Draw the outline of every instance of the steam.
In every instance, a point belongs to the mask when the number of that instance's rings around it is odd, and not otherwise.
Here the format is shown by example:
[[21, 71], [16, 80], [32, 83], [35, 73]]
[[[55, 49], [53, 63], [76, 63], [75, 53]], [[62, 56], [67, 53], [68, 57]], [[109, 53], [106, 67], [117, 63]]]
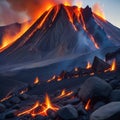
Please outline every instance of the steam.
[[70, 4], [71, 5], [77, 5], [81, 6], [81, 0], [2, 0], [4, 1], [0, 1], [0, 25], [2, 25], [18, 22], [20, 23], [31, 19], [36, 19], [44, 12], [53, 6], [57, 4], [64, 3], [66, 2]]
[[105, 19], [105, 15], [103, 10], [101, 6], [100, 7], [99, 3], [95, 3], [92, 8], [93, 12], [99, 16]]

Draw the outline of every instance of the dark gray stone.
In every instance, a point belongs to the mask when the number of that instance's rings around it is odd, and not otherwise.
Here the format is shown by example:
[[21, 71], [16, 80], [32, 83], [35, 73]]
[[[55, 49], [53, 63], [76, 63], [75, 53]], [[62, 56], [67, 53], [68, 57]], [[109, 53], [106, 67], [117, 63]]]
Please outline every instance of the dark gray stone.
[[78, 118], [78, 113], [76, 109], [75, 110], [74, 106], [71, 105], [67, 105], [63, 107], [57, 112], [59, 117], [63, 120], [74, 120]]
[[10, 100], [10, 103], [15, 104], [17, 104], [21, 102], [20, 98], [16, 96], [14, 98], [13, 96]]
[[99, 108], [104, 105], [105, 105], [105, 103], [101, 101], [98, 102], [94, 105], [93, 110], [95, 110]]
[[81, 101], [77, 98], [73, 98], [75, 99], [70, 99], [64, 102], [64, 104], [70, 104], [74, 105], [79, 103]]
[[116, 90], [118, 89], [114, 90], [113, 90], [110, 96], [110, 101], [120, 101], [120, 90]]
[[6, 119], [10, 118], [14, 118], [16, 115], [17, 110], [12, 109], [14, 110], [8, 111], [9, 112], [5, 113], [5, 117]]
[[82, 85], [80, 90], [78, 94], [79, 98], [83, 100], [81, 101], [86, 101], [84, 102], [88, 101], [89, 98], [96, 97], [103, 97], [104, 98], [109, 96], [112, 90], [112, 88], [107, 82], [100, 78], [96, 77], [91, 77], [87, 79]]
[[120, 102], [112, 102], [110, 103], [109, 103], [101, 107], [92, 113], [90, 117], [90, 120], [119, 120], [120, 118]]
[[19, 98], [22, 100], [26, 100], [29, 99], [29, 95], [25, 94], [21, 94], [20, 96], [19, 94]]
[[114, 89], [118, 86], [119, 82], [118, 80], [113, 80], [108, 83], [112, 86], [113, 90]]
[[6, 109], [5, 105], [1, 103], [0, 104], [0, 113], [5, 111]]

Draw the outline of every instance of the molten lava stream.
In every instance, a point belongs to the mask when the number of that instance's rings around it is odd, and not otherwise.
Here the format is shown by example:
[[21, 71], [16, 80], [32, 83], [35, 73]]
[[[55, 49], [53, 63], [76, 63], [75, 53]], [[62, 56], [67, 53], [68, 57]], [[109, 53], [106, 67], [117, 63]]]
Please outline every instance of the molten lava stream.
[[60, 95], [55, 98], [56, 99], [60, 99], [66, 97], [67, 97], [73, 94], [73, 91], [68, 92], [64, 89], [63, 89]]
[[90, 108], [91, 99], [89, 99], [85, 106], [85, 110], [89, 110]]
[[112, 62], [111, 66], [110, 71], [115, 71], [116, 69], [116, 60], [115, 58]]
[[72, 14], [69, 9], [70, 8], [64, 7], [64, 9], [65, 9], [69, 20], [73, 27], [75, 31], [78, 31], [75, 25], [74, 26], [74, 22]]
[[[47, 116], [47, 111], [50, 109], [54, 111], [58, 111], [59, 109], [60, 108], [52, 104], [48, 95], [46, 94], [45, 98], [45, 102], [40, 104], [38, 100], [31, 108], [17, 114], [17, 116], [20, 116], [29, 114], [33, 117], [38, 116], [36, 115]], [[36, 110], [37, 109], [39, 110]]]

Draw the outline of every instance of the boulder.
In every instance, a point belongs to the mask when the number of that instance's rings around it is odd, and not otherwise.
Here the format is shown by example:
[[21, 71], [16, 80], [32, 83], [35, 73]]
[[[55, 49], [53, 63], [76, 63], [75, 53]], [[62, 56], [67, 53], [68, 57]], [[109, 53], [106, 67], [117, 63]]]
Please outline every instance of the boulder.
[[90, 120], [119, 120], [120, 118], [120, 102], [112, 102], [110, 103], [109, 103], [101, 107], [92, 113], [90, 117]]
[[75, 110], [74, 106], [71, 105], [67, 105], [63, 107], [57, 112], [59, 117], [63, 120], [74, 120], [78, 118], [78, 113], [76, 109]]
[[5, 105], [1, 103], [0, 104], [0, 113], [5, 111], [6, 109]]
[[113, 90], [110, 96], [110, 101], [120, 101], [120, 90], [118, 89], [119, 90], [115, 89], [117, 90]]
[[79, 98], [83, 100], [81, 101], [87, 102], [85, 101], [89, 101], [87, 100], [94, 97], [98, 97], [107, 98], [110, 94], [112, 90], [112, 88], [107, 82], [100, 78], [93, 76], [95, 77], [91, 77], [86, 80], [82, 85], [80, 90], [78, 94]]

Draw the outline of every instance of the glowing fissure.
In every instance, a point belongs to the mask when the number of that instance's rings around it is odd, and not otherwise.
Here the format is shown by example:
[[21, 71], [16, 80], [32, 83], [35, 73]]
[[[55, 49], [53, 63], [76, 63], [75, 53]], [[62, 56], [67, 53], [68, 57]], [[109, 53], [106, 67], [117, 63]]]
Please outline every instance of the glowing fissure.
[[90, 108], [91, 99], [89, 99], [85, 106], [85, 110], [89, 110]]
[[[36, 115], [47, 116], [47, 112], [49, 108], [50, 109], [54, 111], [58, 111], [59, 109], [59, 107], [54, 106], [51, 102], [49, 97], [47, 93], [45, 97], [45, 102], [40, 104], [40, 102], [38, 101], [30, 108], [26, 110], [24, 110], [24, 111], [17, 114], [17, 116], [20, 116], [29, 114], [33, 117], [38, 116]], [[38, 108], [38, 111], [36, 111], [36, 108]]]
[[67, 14], [69, 20], [73, 27], [75, 31], [78, 31], [75, 25], [74, 26], [74, 22], [72, 14], [70, 12], [69, 8], [65, 7], [64, 8]]

